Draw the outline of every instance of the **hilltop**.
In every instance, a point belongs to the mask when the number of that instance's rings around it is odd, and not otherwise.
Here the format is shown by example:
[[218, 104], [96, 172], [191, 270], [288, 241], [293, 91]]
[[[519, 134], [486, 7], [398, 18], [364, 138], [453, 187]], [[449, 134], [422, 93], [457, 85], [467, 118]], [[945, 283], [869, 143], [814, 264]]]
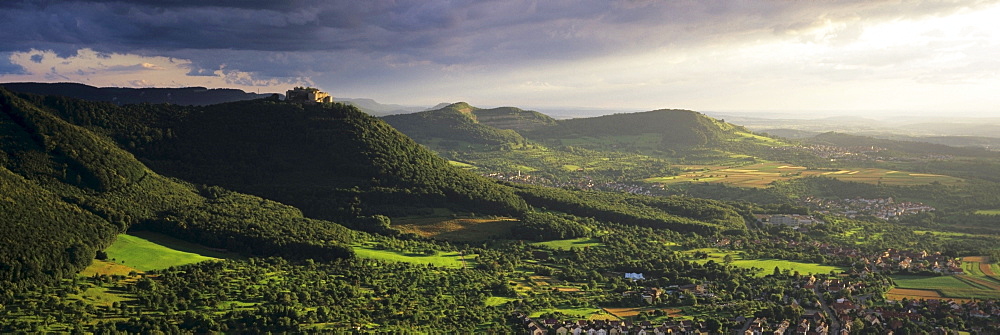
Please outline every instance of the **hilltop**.
[[461, 101], [438, 109], [416, 113], [385, 116], [383, 120], [413, 139], [423, 143], [434, 143], [444, 147], [460, 147], [466, 144], [487, 145], [491, 146], [524, 144], [525, 140], [516, 130], [534, 129], [546, 125], [554, 124], [554, 120], [542, 114], [510, 107], [487, 109], [477, 108]]
[[166, 103], [180, 105], [208, 105], [236, 101], [256, 99], [269, 97], [277, 93], [255, 93], [247, 92], [237, 89], [210, 89], [203, 87], [166, 88], [149, 88], [97, 87], [76, 83], [0, 83], [0, 85], [13, 92], [62, 96], [92, 101], [98, 101], [109, 102], [121, 105], [145, 103], [156, 104]]
[[116, 105], [31, 96], [20, 97], [0, 88], [0, 187], [4, 196], [0, 198], [0, 234], [4, 240], [4, 248], [0, 249], [1, 282], [45, 282], [77, 272], [93, 260], [97, 252], [111, 244], [117, 234], [136, 227], [166, 232], [188, 240], [252, 255], [277, 255], [324, 258], [350, 257], [351, 252], [342, 246], [351, 239], [351, 232], [336, 223], [305, 218], [299, 210], [279, 203], [218, 188], [194, 185], [158, 174], [104, 135], [63, 119], [63, 115], [90, 110], [116, 110]]

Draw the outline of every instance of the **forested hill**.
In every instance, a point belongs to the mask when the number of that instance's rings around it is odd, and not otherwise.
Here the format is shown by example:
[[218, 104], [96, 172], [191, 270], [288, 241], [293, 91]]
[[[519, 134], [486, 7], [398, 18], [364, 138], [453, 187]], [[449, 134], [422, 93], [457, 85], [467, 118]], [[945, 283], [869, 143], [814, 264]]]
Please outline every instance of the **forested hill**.
[[[384, 120], [405, 134], [422, 143], [430, 142], [436, 139], [455, 142], [456, 146], [460, 142], [489, 145], [520, 144], [525, 140], [518, 132], [554, 125], [556, 120], [543, 114], [532, 111], [527, 111], [512, 107], [504, 107], [489, 109], [480, 109], [463, 102], [459, 102], [439, 109], [416, 113], [385, 116]], [[443, 147], [449, 147], [448, 143], [439, 144]]]
[[732, 137], [726, 133], [735, 127], [693, 111], [665, 109], [646, 112], [608, 115], [598, 117], [561, 120], [554, 126], [550, 127], [539, 128], [523, 134], [528, 138], [551, 139], [568, 139], [586, 137], [606, 137], [637, 136], [651, 134], [656, 135], [662, 146], [673, 148], [683, 148], [713, 144], [718, 144], [723, 138]]
[[291, 257], [329, 258], [350, 257], [352, 252], [343, 245], [350, 240], [353, 233], [338, 224], [305, 218], [299, 210], [271, 201], [214, 187], [198, 187], [158, 175], [105, 136], [64, 120], [60, 116], [72, 113], [72, 104], [103, 110], [116, 110], [115, 105], [35, 96], [27, 100], [0, 88], [0, 243], [0, 285], [16, 285], [59, 278], [77, 271], [90, 263], [98, 251], [109, 245], [117, 234], [135, 226], [156, 230], [191, 241], [253, 255], [281, 255]]
[[180, 105], [207, 105], [268, 97], [275, 93], [266, 93], [260, 94], [247, 92], [237, 89], [210, 89], [203, 87], [165, 88], [132, 88], [104, 87], [100, 88], [77, 83], [2, 83], [0, 85], [13, 92], [63, 96], [92, 101], [98, 101], [111, 102], [120, 105], [146, 103], [156, 104], [165, 103]]
[[865, 136], [861, 136], [832, 132], [826, 132], [805, 140], [810, 143], [848, 147], [871, 146], [884, 149], [889, 150], [897, 154], [924, 155], [930, 154], [959, 156], [970, 157], [1000, 157], [1000, 153], [987, 150], [983, 148], [967, 147], [957, 147], [941, 144], [913, 141], [906, 141], [887, 139], [882, 139]]
[[34, 97], [40, 104], [50, 107], [66, 119], [112, 137], [123, 147], [128, 148], [156, 171], [199, 184], [214, 185], [279, 201], [300, 208], [310, 217], [329, 219], [347, 224], [356, 218], [377, 214], [405, 215], [440, 206], [460, 211], [490, 214], [510, 214], [522, 212], [528, 207], [513, 191], [492, 180], [459, 170], [378, 119], [344, 104], [306, 105], [263, 99], [197, 107], [169, 105], [132, 105], [120, 106], [54, 97]]

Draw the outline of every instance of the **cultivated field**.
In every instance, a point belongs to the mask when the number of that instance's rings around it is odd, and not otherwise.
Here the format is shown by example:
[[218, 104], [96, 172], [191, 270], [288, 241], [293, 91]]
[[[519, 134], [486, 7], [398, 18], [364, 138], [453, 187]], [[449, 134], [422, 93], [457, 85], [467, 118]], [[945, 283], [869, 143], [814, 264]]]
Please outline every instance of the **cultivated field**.
[[112, 276], [117, 275], [126, 276], [132, 272], [143, 272], [135, 268], [111, 261], [94, 260], [91, 265], [82, 270], [79, 274], [80, 276], [89, 277], [96, 275], [105, 275]]
[[824, 176], [842, 180], [875, 184], [880, 183], [888, 185], [917, 185], [937, 182], [948, 185], [953, 185], [961, 183], [962, 179], [943, 175], [914, 173], [873, 168], [865, 168], [853, 170], [810, 169], [805, 167], [776, 162], [769, 162], [737, 167], [716, 165], [680, 165], [676, 166], [687, 171], [677, 176], [649, 178], [645, 182], [668, 184], [691, 182], [723, 183], [735, 186], [762, 188], [775, 181], [781, 181], [812, 176]]
[[512, 218], [483, 219], [473, 218], [454, 218], [450, 216], [436, 216], [432, 217], [392, 218], [392, 226], [404, 232], [413, 233], [426, 238], [432, 238], [456, 242], [462, 242], [481, 241], [509, 235], [511, 229], [517, 225], [518, 221]]
[[[891, 277], [896, 283], [897, 289], [905, 289], [929, 291], [937, 292], [942, 297], [952, 299], [1000, 299], [1000, 283], [980, 277], [967, 275], [939, 276], [920, 276], [896, 275]], [[894, 289], [891, 293], [899, 295], [900, 293]]]
[[887, 292], [886, 297], [887, 300], [918, 299], [941, 299], [943, 298], [938, 291], [933, 290], [915, 289], [906, 289], [896, 287], [898, 288], [893, 288]]
[[619, 318], [624, 319], [634, 317], [640, 314], [640, 312], [645, 312], [649, 314], [657, 310], [661, 310], [670, 317], [675, 318], [679, 318], [683, 317], [682, 310], [675, 308], [668, 308], [638, 307], [627, 307], [623, 308], [604, 308], [605, 311]]
[[529, 317], [536, 318], [543, 314], [553, 312], [559, 312], [579, 319], [598, 320], [620, 320], [616, 316], [612, 315], [600, 308], [584, 307], [559, 307], [555, 308], [548, 308], [537, 311], [531, 314]]

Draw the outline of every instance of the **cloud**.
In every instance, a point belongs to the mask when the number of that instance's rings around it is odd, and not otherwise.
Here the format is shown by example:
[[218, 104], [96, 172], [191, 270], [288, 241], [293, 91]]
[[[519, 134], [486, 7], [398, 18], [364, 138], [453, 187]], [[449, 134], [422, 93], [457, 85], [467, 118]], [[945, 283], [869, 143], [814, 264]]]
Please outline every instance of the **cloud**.
[[13, 53], [5, 52], [0, 52], [0, 76], [7, 75], [22, 75], [27, 73], [25, 68], [22, 66], [13, 62], [12, 60]]
[[[141, 73], [142, 85], [275, 86], [290, 83], [322, 84], [328, 90], [372, 97], [373, 92], [400, 99], [423, 94], [436, 101], [442, 94], [491, 98], [492, 92], [502, 92], [505, 100], [529, 95], [540, 101], [548, 96], [537, 92], [558, 92], [561, 98], [578, 101], [574, 94], [589, 96], [612, 95], [654, 101], [646, 96], [696, 95], [715, 86], [736, 90], [762, 82], [823, 84], [861, 80], [909, 80], [915, 82], [961, 82], [961, 76], [995, 78], [995, 74], [974, 73], [971, 64], [992, 65], [991, 59], [975, 50], [995, 51], [996, 24], [989, 23], [971, 33], [920, 29], [892, 31], [890, 27], [935, 20], [997, 7], [998, 1], [912, 0], [903, 5], [893, 1], [751, 1], [705, 0], [652, 1], [634, 0], [372, 0], [368, 1], [244, 0], [136, 0], [128, 1], [72, 0], [0, 2], [0, 74], [2, 79], [39, 77], [93, 80], [129, 86]], [[903, 36], [907, 42], [893, 41], [893, 36]], [[922, 70], [920, 64], [934, 64]]]
[[178, 86], [234, 87], [248, 89], [256, 87], [264, 87], [285, 86], [305, 83], [297, 78], [266, 78], [250, 71], [244, 71], [222, 67], [210, 74], [195, 76], [196, 80], [177, 80], [192, 77], [188, 74], [195, 68], [190, 60], [165, 57], [148, 57], [139, 55], [118, 53], [102, 53], [87, 49], [79, 49], [76, 55], [63, 57], [50, 50], [34, 50], [10, 53], [9, 59], [12, 70], [0, 75], [0, 79], [8, 81], [62, 81], [83, 82], [99, 86], [147, 87], [152, 86], [172, 87]]

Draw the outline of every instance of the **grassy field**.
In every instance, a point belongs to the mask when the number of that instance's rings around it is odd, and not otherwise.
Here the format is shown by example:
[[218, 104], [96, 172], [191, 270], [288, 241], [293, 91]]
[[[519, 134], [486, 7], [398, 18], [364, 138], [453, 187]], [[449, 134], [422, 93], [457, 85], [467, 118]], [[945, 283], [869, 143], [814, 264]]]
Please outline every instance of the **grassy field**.
[[508, 302], [519, 300], [515, 298], [503, 297], [492, 296], [487, 298], [486, 297], [485, 303], [486, 305], [491, 306], [497, 306], [502, 305]]
[[947, 185], [955, 185], [961, 183], [962, 179], [943, 175], [914, 173], [873, 168], [863, 168], [855, 170], [824, 170], [814, 169], [777, 162], [768, 162], [736, 167], [716, 165], [678, 165], [687, 172], [676, 176], [647, 178], [646, 182], [653, 183], [670, 184], [692, 182], [722, 183], [736, 186], [762, 188], [775, 181], [781, 181], [812, 176], [824, 176], [842, 180], [875, 184], [880, 183], [888, 185], [918, 185], [938, 182]]
[[773, 273], [775, 266], [782, 270], [788, 269], [793, 272], [797, 271], [801, 274], [827, 274], [833, 271], [838, 273], [846, 270], [845, 268], [834, 266], [778, 259], [743, 259], [738, 253], [712, 248], [704, 248], [685, 251], [689, 254], [693, 254], [700, 251], [708, 253], [709, 257], [705, 259], [696, 259], [695, 262], [704, 263], [712, 260], [717, 263], [724, 263], [724, 255], [731, 254], [735, 260], [730, 265], [746, 268], [757, 268], [762, 269], [756, 274], [762, 277]]
[[1000, 209], [988, 209], [986, 210], [978, 210], [974, 213], [976, 214], [983, 215], [1000, 215]]
[[128, 234], [120, 234], [114, 243], [105, 250], [109, 260], [143, 271], [160, 269], [211, 260], [237, 257], [232, 254], [183, 241], [171, 238], [165, 235], [147, 232], [136, 232]]
[[584, 237], [584, 238], [569, 239], [540, 242], [532, 243], [532, 245], [548, 247], [553, 249], [568, 250], [574, 247], [579, 249], [581, 248], [603, 246], [604, 244], [595, 238]]
[[556, 308], [550, 308], [539, 310], [528, 315], [533, 318], [536, 318], [543, 314], [553, 312], [560, 312], [580, 319], [599, 320], [620, 320], [619, 318], [600, 308], [580, 307], [558, 307]]
[[468, 169], [473, 169], [477, 168], [473, 165], [466, 163], [458, 161], [449, 160], [449, 163], [453, 166], [460, 168], [470, 170]]
[[1000, 299], [1000, 284], [972, 276], [965, 275], [945, 276], [918, 276], [896, 275], [891, 277], [896, 283], [897, 287], [903, 289], [934, 291], [943, 297], [950, 298], [979, 299]]
[[89, 277], [96, 275], [109, 275], [107, 276], [120, 275], [125, 276], [132, 272], [141, 272], [141, 270], [122, 264], [111, 261], [94, 260], [91, 265], [82, 270], [79, 274], [80, 276]]
[[380, 250], [367, 246], [355, 245], [353, 249], [358, 257], [365, 258], [376, 259], [391, 262], [403, 262], [417, 264], [429, 264], [440, 267], [459, 268], [465, 267], [466, 263], [474, 259], [475, 255], [467, 255], [464, 259], [459, 252], [440, 252], [436, 255], [430, 256], [410, 254], [405, 254], [389, 250]]

